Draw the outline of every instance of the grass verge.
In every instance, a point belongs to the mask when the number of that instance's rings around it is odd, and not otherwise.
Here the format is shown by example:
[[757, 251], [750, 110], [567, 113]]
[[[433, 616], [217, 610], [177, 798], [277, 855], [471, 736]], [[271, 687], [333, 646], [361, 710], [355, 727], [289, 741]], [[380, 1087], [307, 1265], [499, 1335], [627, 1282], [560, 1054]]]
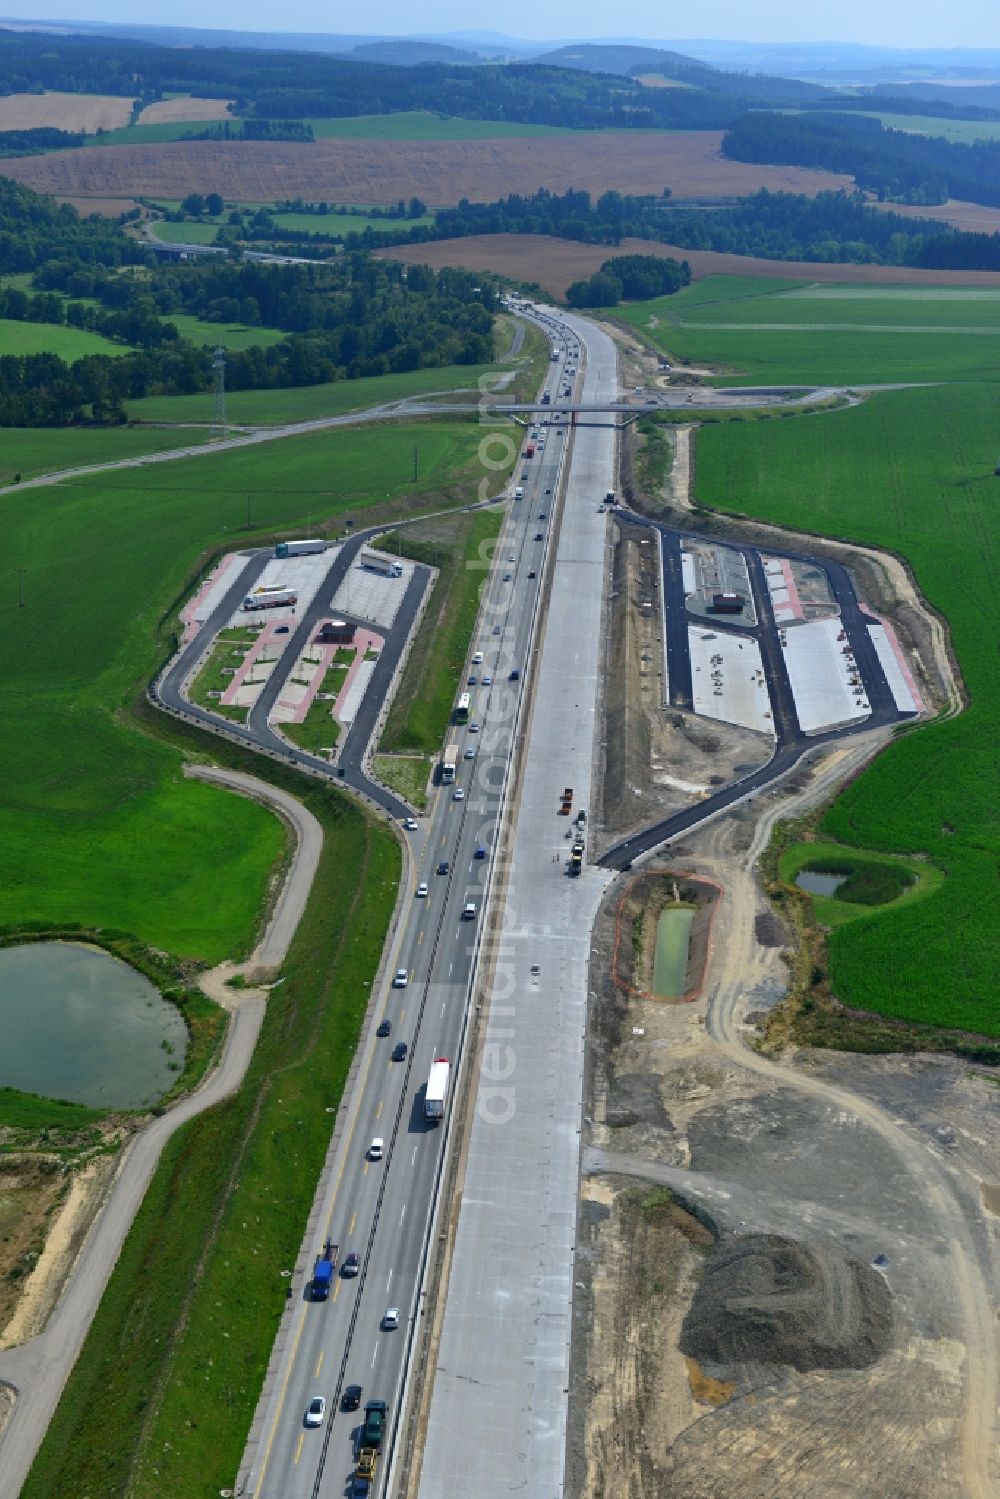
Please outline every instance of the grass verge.
[[487, 578], [491, 557], [503, 520], [502, 510], [489, 510], [431, 520], [397, 533], [402, 554], [440, 569], [385, 725], [380, 748], [383, 752], [435, 754], [443, 742], [456, 697], [480, 603], [481, 588]]
[[[213, 1492], [232, 1483], [285, 1300], [280, 1268], [295, 1261], [331, 1128], [332, 1114], [343, 1089], [398, 885], [400, 856], [394, 839], [347, 800], [269, 765], [264, 772], [299, 795], [324, 824], [325, 842], [314, 890], [283, 970], [286, 982], [271, 993], [264, 1027], [245, 1082], [236, 1096], [183, 1127], [169, 1144], [125, 1245], [59, 1408], [23, 1490], [23, 1499], [41, 1499], [57, 1492], [102, 1495], [129, 1493], [138, 1499]], [[326, 896], [347, 866], [357, 874], [348, 899], [332, 903]], [[260, 774], [260, 763], [224, 745], [222, 757]]]
[[423, 811], [428, 802], [427, 786], [431, 770], [432, 758], [425, 755], [409, 755], [381, 753], [374, 756], [374, 772], [380, 781], [405, 799], [413, 807]]

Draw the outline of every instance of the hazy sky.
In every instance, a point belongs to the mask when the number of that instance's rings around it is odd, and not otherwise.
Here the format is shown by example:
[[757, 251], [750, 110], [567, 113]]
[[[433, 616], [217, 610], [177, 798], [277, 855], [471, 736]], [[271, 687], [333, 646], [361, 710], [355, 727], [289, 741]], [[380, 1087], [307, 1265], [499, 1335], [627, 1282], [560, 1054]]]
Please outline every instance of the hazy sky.
[[28, 19], [126, 20], [150, 23], [264, 31], [381, 32], [405, 33], [481, 29], [541, 40], [621, 35], [668, 40], [700, 38], [766, 41], [853, 41], [900, 47], [1000, 46], [1000, 8], [995, 0], [864, 0], [811, 0], [712, 0], [697, 6], [642, 0], [610, 8], [605, 0], [506, 0], [502, 7], [479, 0], [431, 0], [425, 5], [414, 5], [412, 0], [370, 0], [363, 6], [325, 3], [321, 0], [287, 0], [278, 7], [268, 0], [175, 0], [168, 5], [149, 5], [148, 0], [13, 0], [9, 14]]

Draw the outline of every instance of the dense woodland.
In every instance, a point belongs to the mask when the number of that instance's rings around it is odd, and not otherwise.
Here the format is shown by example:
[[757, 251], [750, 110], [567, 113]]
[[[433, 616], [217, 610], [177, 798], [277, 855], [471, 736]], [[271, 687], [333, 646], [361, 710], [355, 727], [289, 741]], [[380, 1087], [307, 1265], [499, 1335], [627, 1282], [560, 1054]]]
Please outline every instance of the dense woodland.
[[[287, 266], [225, 259], [163, 264], [116, 228], [91, 223], [16, 184], [0, 179], [0, 266], [7, 270], [34, 269], [33, 292], [10, 286], [0, 288], [0, 316], [90, 329], [130, 346], [129, 353], [89, 356], [71, 364], [52, 354], [0, 357], [0, 426], [60, 425], [77, 421], [123, 422], [125, 401], [148, 395], [208, 391], [212, 385], [211, 350], [180, 338], [170, 314], [183, 312], [209, 322], [259, 324], [288, 333], [279, 343], [227, 354], [226, 378], [229, 389], [291, 387], [448, 364], [487, 363], [493, 358], [492, 331], [495, 290], [489, 278], [457, 270], [409, 269], [356, 252], [316, 266]], [[128, 264], [133, 249], [141, 262]]]
[[983, 139], [968, 144], [887, 129], [876, 119], [843, 114], [788, 115], [760, 110], [744, 116], [730, 128], [723, 139], [723, 153], [739, 161], [816, 167], [851, 174], [859, 188], [876, 195], [880, 200], [932, 205], [954, 198], [991, 206], [1000, 205], [1000, 141]]
[[572, 306], [587, 308], [613, 307], [623, 300], [640, 300], [674, 294], [692, 281], [689, 263], [669, 258], [639, 255], [624, 255], [604, 262], [590, 278], [572, 283], [567, 289], [566, 300]]

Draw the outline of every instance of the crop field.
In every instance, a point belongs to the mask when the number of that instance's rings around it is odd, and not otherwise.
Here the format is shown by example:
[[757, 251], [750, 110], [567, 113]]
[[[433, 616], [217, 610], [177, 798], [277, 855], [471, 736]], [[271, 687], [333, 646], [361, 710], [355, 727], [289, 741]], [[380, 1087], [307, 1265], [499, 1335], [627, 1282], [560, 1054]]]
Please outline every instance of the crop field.
[[53, 127], [67, 131], [94, 134], [100, 129], [110, 130], [127, 124], [131, 113], [132, 100], [124, 97], [51, 92], [40, 94], [12, 94], [0, 98], [0, 130], [4, 131], [46, 127]]
[[159, 220], [154, 223], [151, 230], [153, 237], [165, 243], [184, 243], [206, 245], [214, 243], [219, 225], [219, 220], [173, 222], [165, 220]]
[[727, 279], [702, 281], [674, 296], [622, 307], [617, 314], [676, 359], [699, 363], [707, 361], [757, 382], [857, 384], [875, 382], [995, 379], [1000, 366], [1000, 288], [940, 287], [926, 290], [907, 287], [804, 286], [743, 277], [735, 288]]
[[[164, 655], [172, 608], [206, 551], [242, 537], [249, 503], [257, 535], [278, 527], [307, 526], [346, 512], [357, 519], [396, 496], [404, 509], [465, 499], [474, 491], [478, 429], [470, 423], [337, 431], [70, 481], [45, 489], [0, 495], [6, 554], [24, 567], [25, 608], [17, 605], [17, 580], [11, 572], [0, 605], [1, 742], [6, 788], [0, 826], [6, 873], [0, 889], [0, 925], [38, 919], [122, 928], [171, 953], [215, 960], [246, 949], [254, 932], [266, 881], [283, 844], [280, 826], [266, 810], [182, 777], [177, 751], [128, 727], [120, 715]], [[421, 479], [412, 483], [413, 443], [419, 443]]]
[[0, 487], [13, 483], [16, 474], [20, 473], [23, 479], [76, 467], [128, 459], [180, 447], [194, 446], [209, 436], [188, 430], [168, 431], [159, 428], [144, 430], [122, 427], [88, 427], [84, 428], [4, 428], [0, 434]]
[[141, 112], [137, 121], [138, 126], [181, 122], [189, 124], [233, 119], [228, 106], [230, 101], [224, 99], [176, 95], [147, 105]]
[[[996, 1002], [996, 917], [1000, 855], [995, 747], [1000, 737], [1000, 675], [995, 644], [1000, 633], [1000, 510], [993, 471], [997, 445], [998, 385], [965, 383], [881, 394], [861, 406], [796, 422], [766, 421], [707, 428], [698, 435], [697, 491], [700, 503], [890, 549], [908, 558], [922, 591], [947, 620], [972, 705], [960, 716], [904, 734], [832, 805], [822, 829], [830, 838], [857, 848], [924, 856], [946, 876], [939, 890], [922, 901], [901, 901], [836, 929], [830, 939], [831, 979], [835, 993], [847, 1003], [901, 1018], [1000, 1036], [1000, 1010]], [[809, 335], [817, 362], [823, 363], [823, 339]]]
[[457, 238], [381, 250], [378, 255], [405, 263], [424, 263], [434, 267], [453, 266], [505, 275], [522, 282], [538, 285], [560, 299], [571, 282], [589, 277], [605, 261], [627, 253], [686, 259], [696, 281], [707, 277], [756, 278], [881, 286], [908, 285], [924, 289], [945, 285], [1000, 289], [1000, 273], [959, 271], [937, 272], [883, 266], [775, 261], [711, 251], [697, 251], [641, 239], [625, 239], [616, 247], [590, 245], [549, 236], [498, 234]]
[[0, 319], [0, 355], [15, 355], [20, 356], [45, 352], [54, 354], [69, 362], [94, 354], [117, 356], [129, 351], [129, 345], [117, 343], [89, 331], [61, 325], [6, 319]]
[[727, 161], [719, 155], [720, 132], [573, 132], [548, 138], [543, 156], [534, 138], [495, 138], [484, 140], [433, 140], [325, 139], [310, 143], [202, 141], [122, 146], [115, 150], [87, 147], [0, 162], [0, 170], [41, 191], [63, 196], [184, 198], [190, 192], [218, 191], [227, 201], [274, 202], [294, 198], [364, 204], [391, 204], [415, 195], [431, 206], [456, 203], [463, 197], [481, 201], [545, 186], [557, 193], [573, 187], [597, 194], [612, 186], [622, 192], [657, 193], [669, 185], [677, 197], [743, 195], [762, 187], [808, 193], [850, 186], [847, 176], [797, 167], [759, 166]]
[[[469, 400], [478, 400], [478, 379], [497, 368], [493, 366], [450, 366], [301, 387], [227, 392], [226, 404], [229, 421], [237, 424], [276, 425], [351, 412], [382, 403], [439, 392], [469, 391]], [[128, 402], [127, 409], [130, 420], [156, 422], [212, 422], [213, 396], [211, 391], [192, 395], [146, 397]], [[200, 327], [213, 328], [217, 325], [200, 323]]]
[[338, 118], [311, 118], [309, 122], [317, 138], [389, 140], [446, 140], [515, 139], [521, 137], [547, 137], [574, 134], [570, 127], [550, 126], [540, 124], [442, 117], [425, 111], [411, 111], [388, 114]]
[[900, 114], [863, 111], [867, 117], [879, 119], [886, 128], [905, 132], [945, 138], [950, 141], [966, 143], [984, 139], [1000, 139], [1000, 121], [952, 119], [927, 115], [911, 114]]

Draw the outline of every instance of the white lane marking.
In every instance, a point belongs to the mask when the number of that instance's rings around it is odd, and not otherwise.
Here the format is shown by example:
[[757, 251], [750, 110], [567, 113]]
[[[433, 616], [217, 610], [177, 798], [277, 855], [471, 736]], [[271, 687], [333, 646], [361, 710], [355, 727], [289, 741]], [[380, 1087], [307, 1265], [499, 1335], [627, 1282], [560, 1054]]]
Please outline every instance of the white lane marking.
[[411, 1159], [411, 1165], [415, 1163], [418, 1148], [415, 1144], [413, 1151]]
[[447, 1001], [442, 1003], [441, 1011], [442, 1017], [445, 1013]]
[[378, 1342], [376, 1342], [373, 1354], [372, 1362], [371, 1367], [374, 1368], [376, 1360], [378, 1348]]
[[[406, 1203], [404, 1203], [402, 1209], [400, 1219], [400, 1226], [401, 1226], [405, 1217], [406, 1207]], [[390, 1273], [390, 1279], [391, 1277], [391, 1271]]]
[[387, 1281], [387, 1292], [391, 1286], [391, 1282], [393, 1273], [393, 1269], [390, 1269]]

